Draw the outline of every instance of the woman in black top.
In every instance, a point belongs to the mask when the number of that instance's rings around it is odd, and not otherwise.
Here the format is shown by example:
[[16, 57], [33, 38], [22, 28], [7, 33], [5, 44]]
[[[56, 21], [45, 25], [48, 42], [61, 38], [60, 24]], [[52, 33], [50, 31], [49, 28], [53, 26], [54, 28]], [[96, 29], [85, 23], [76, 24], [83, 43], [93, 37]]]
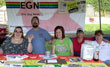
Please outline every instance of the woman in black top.
[[33, 52], [32, 51], [32, 46], [31, 41], [33, 37], [34, 36], [29, 36], [29, 38], [28, 39], [24, 38], [23, 33], [23, 31], [21, 27], [19, 26], [18, 25], [15, 29], [13, 34], [12, 37], [7, 38], [3, 43], [1, 46], [0, 53], [1, 54], [25, 54]]

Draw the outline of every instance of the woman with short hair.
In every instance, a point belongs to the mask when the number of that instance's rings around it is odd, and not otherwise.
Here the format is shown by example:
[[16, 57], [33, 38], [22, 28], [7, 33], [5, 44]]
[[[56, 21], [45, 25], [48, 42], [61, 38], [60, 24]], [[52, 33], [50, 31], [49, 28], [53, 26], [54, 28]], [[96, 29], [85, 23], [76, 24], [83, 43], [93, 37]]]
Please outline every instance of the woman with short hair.
[[94, 45], [94, 50], [98, 49], [99, 51], [99, 59], [102, 61], [106, 63], [110, 63], [110, 43], [104, 42], [103, 39], [103, 35], [104, 35], [102, 31], [103, 30], [96, 30], [95, 33], [95, 38], [96, 40], [92, 42], [93, 47]]
[[74, 52], [73, 54], [73, 48], [72, 41], [67, 37], [65, 37], [65, 32], [63, 27], [61, 26], [57, 26], [54, 30], [54, 37], [56, 40], [53, 44], [52, 49], [52, 53], [57, 55], [58, 56], [73, 56]]

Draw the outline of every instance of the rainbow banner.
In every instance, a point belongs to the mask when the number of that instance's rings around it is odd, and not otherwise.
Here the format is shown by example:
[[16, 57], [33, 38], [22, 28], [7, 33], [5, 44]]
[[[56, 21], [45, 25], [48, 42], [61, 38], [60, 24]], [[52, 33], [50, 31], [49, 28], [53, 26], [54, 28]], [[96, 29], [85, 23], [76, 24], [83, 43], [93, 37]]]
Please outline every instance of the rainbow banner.
[[54, 33], [54, 30], [56, 26], [63, 26], [65, 30], [66, 33], [76, 33], [76, 31], [79, 27], [80, 28], [84, 29], [85, 19], [85, 11], [86, 5], [85, 7], [86, 1], [87, 0], [6, 0], [6, 5], [7, 9], [8, 19], [9, 31], [12, 32], [13, 32], [15, 27], [17, 26], [21, 26], [22, 27], [24, 32], [26, 33], [28, 31], [32, 28], [31, 21], [32, 17], [34, 16], [38, 16], [39, 18], [40, 24], [39, 26], [44, 29], [48, 31], [50, 33]]
[[6, 2], [6, 7], [9, 8], [20, 8], [20, 2]]
[[[58, 8], [58, 2], [38, 2], [39, 6], [39, 8], [43, 9], [41, 8], [46, 8], [49, 9], [47, 8], [51, 9], [49, 8], [55, 9], [53, 8]], [[21, 2], [6, 2], [6, 7], [9, 8], [21, 8]]]
[[58, 8], [58, 2], [39, 2], [40, 8]]

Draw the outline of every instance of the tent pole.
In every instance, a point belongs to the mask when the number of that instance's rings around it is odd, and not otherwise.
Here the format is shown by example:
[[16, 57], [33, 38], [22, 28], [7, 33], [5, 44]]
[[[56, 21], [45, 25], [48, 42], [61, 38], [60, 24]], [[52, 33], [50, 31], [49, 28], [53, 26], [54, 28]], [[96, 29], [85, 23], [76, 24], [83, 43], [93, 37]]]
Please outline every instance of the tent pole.
[[100, 29], [101, 31], [101, 11], [100, 4], [100, 0], [98, 0], [99, 6], [99, 17]]

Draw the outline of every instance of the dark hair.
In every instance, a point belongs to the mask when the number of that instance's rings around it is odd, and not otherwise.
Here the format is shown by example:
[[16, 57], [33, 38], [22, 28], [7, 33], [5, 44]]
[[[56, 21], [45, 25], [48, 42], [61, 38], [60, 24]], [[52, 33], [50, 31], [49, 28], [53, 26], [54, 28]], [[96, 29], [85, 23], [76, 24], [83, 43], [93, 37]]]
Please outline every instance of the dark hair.
[[79, 31], [78, 29], [76, 34], [80, 33], [84, 33], [83, 30], [79, 29]]
[[32, 16], [31, 22], [32, 24], [33, 19], [36, 18], [38, 21], [39, 24], [39, 18], [36, 16], [34, 16], [33, 18]]
[[[18, 27], [15, 27], [14, 31], [15, 32], [17, 28], [21, 29], [22, 35], [21, 37], [24, 38], [23, 31], [22, 27], [20, 26], [16, 26]], [[14, 33], [13, 34], [12, 37], [14, 37]]]
[[95, 35], [102, 34], [100, 35], [104, 35], [102, 31], [103, 30], [96, 30], [95, 33]]
[[59, 29], [61, 30], [62, 34], [62, 39], [66, 38], [65, 37], [65, 31], [63, 27], [61, 26], [56, 26], [54, 30], [54, 38], [57, 39], [56, 34], [56, 30]]

